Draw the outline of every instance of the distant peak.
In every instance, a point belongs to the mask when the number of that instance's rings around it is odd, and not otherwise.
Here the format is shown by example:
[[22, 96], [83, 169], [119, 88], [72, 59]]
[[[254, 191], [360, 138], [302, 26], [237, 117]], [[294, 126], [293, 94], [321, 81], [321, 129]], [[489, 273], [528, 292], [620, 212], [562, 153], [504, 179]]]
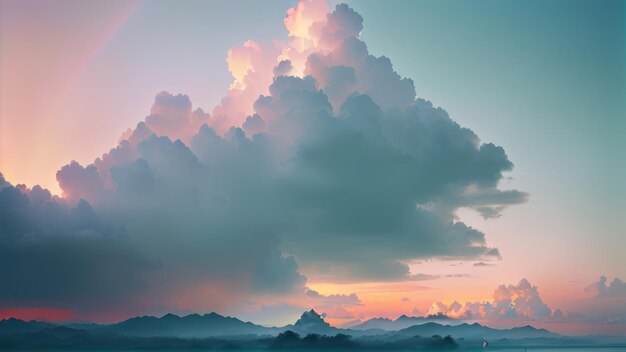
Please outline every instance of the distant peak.
[[323, 320], [322, 316], [319, 314], [313, 309], [311, 309], [311, 310], [303, 312], [300, 319], [319, 319]]
[[315, 324], [328, 325], [328, 323], [326, 323], [321, 315], [317, 313], [314, 309], [311, 309], [311, 310], [303, 312], [303, 313], [300, 318], [295, 324], [298, 325], [311, 324]]
[[181, 318], [179, 316], [172, 313], [169, 313], [161, 317], [161, 319], [177, 319]]

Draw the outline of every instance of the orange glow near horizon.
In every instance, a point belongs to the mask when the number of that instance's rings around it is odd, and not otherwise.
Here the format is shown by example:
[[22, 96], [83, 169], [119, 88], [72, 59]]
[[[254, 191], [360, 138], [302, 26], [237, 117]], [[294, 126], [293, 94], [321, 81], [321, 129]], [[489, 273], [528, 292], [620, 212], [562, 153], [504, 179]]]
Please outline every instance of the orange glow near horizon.
[[[482, 303], [493, 302], [498, 299], [502, 300], [506, 299], [497, 289], [500, 284], [507, 286], [517, 284], [518, 280], [504, 280], [500, 283], [488, 282], [488, 278], [483, 278], [474, 273], [471, 277], [442, 277], [430, 280], [419, 281], [387, 282], [338, 283], [318, 282], [309, 282], [308, 287], [324, 295], [339, 294], [349, 295], [354, 292], [359, 298], [363, 305], [344, 307], [355, 317], [350, 319], [336, 319], [330, 311], [328, 321], [334, 324], [339, 324], [356, 319], [364, 320], [376, 317], [381, 317], [394, 319], [401, 315], [420, 316], [442, 313], [452, 317], [462, 318], [465, 313], [464, 309], [457, 311], [448, 308], [454, 303], [464, 306], [468, 303]], [[540, 295], [544, 292], [550, 293], [544, 301], [552, 311], [559, 309], [566, 311], [576, 310], [571, 305], [570, 300], [589, 298], [589, 294], [579, 294], [585, 293], [582, 287], [573, 284], [568, 288], [538, 285]], [[519, 297], [523, 297], [528, 294], [520, 290], [512, 290], [510, 299], [513, 303]], [[510, 323], [516, 326], [529, 324], [527, 320], [519, 319], [511, 319]], [[480, 307], [478, 312], [484, 319], [486, 316], [485, 307]], [[519, 315], [527, 315], [526, 311], [518, 310]], [[472, 270], [473, 266], [465, 269]], [[445, 305], [441, 307], [438, 303]]]
[[0, 319], [7, 319], [11, 318], [20, 319], [26, 321], [36, 320], [51, 321], [67, 321], [75, 318], [75, 313], [69, 310], [50, 308], [2, 308], [0, 311]]
[[[353, 283], [318, 283], [312, 282], [308, 284], [309, 288], [325, 295], [336, 294], [347, 294], [356, 293], [363, 305], [347, 308], [355, 317], [362, 320], [377, 317], [384, 317], [394, 319], [401, 315], [420, 316], [427, 315], [433, 302], [442, 300], [446, 303], [450, 303], [455, 299], [449, 299], [441, 294], [442, 290], [430, 283], [415, 281], [406, 281], [404, 282], [375, 282]], [[464, 292], [463, 302], [485, 298], [485, 293], [481, 292]], [[335, 324], [340, 324], [353, 319], [335, 319], [329, 316], [328, 321]]]

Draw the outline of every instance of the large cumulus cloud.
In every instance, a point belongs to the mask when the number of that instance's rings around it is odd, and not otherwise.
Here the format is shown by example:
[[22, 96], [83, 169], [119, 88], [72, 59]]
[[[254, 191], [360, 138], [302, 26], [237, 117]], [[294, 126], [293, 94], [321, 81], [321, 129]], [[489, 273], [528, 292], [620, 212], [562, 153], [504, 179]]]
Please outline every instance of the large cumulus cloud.
[[57, 178], [69, 207], [93, 209], [110, 229], [123, 228], [138, 255], [160, 263], [155, 274], [145, 279], [149, 289], [143, 298], [157, 306], [172, 306], [182, 309], [211, 309], [255, 295], [305, 294], [305, 275], [332, 280], [414, 280], [406, 262], [419, 258], [470, 258], [499, 257], [498, 249], [489, 246], [483, 233], [456, 220], [455, 213], [459, 207], [471, 207], [487, 217], [498, 216], [504, 207], [524, 201], [526, 194], [514, 190], [500, 191], [498, 183], [513, 166], [502, 147], [482, 142], [474, 132], [455, 123], [444, 110], [416, 97], [413, 82], [395, 72], [389, 58], [371, 56], [359, 36], [364, 19], [346, 5], [339, 5], [331, 13], [323, 3], [302, 0], [284, 19], [290, 36], [287, 42], [258, 43], [251, 40], [229, 52], [227, 61], [235, 79], [222, 101], [208, 114], [193, 107], [187, 96], [160, 92], [147, 118], [123, 134], [118, 145], [86, 167], [73, 162], [59, 170]]
[[[140, 248], [148, 255], [159, 259], [164, 264], [161, 273], [165, 283], [157, 283], [167, 297], [181, 295], [190, 290], [202, 290], [206, 285], [221, 287], [211, 301], [204, 302], [206, 309], [218, 309], [226, 292], [250, 292], [258, 294], [275, 293], [280, 294], [303, 288], [305, 278], [298, 273], [295, 258], [281, 254], [277, 229], [282, 226], [280, 219], [266, 207], [270, 189], [263, 188], [270, 182], [262, 174], [270, 172], [271, 165], [263, 159], [264, 140], [253, 141], [243, 138], [241, 130], [232, 130], [224, 139], [205, 126], [190, 142], [196, 153], [180, 140], [173, 141], [166, 137], [153, 134], [129, 149], [135, 149], [139, 156], [134, 162], [111, 167], [112, 184], [116, 195], [114, 200], [100, 203], [100, 209], [109, 221], [124, 224]], [[202, 297], [191, 297], [198, 300]]]
[[[284, 159], [278, 194], [286, 194], [280, 201], [289, 203], [285, 210], [293, 216], [292, 228], [284, 233], [285, 246], [302, 264], [313, 266], [318, 275], [328, 272], [343, 279], [407, 279], [410, 273], [405, 262], [411, 259], [436, 256], [463, 257], [498, 256], [498, 250], [487, 247], [483, 233], [451, 220], [459, 201], [449, 194], [458, 194], [460, 198], [469, 189], [476, 194], [485, 193], [492, 195], [502, 193], [495, 188], [503, 172], [512, 167], [502, 148], [489, 144], [480, 144], [475, 134], [453, 122], [443, 111], [422, 100], [417, 101], [408, 109], [386, 113], [367, 95], [354, 94], [342, 104], [341, 113], [335, 117], [323, 90], [318, 90], [312, 77], [278, 77], [270, 87], [271, 96], [261, 96], [254, 105], [256, 113], [269, 121], [267, 126], [268, 136], [274, 138]], [[474, 201], [482, 207], [492, 207], [493, 197], [484, 197], [490, 201], [483, 203], [477, 196]], [[435, 206], [449, 210], [442, 216], [427, 209]]]

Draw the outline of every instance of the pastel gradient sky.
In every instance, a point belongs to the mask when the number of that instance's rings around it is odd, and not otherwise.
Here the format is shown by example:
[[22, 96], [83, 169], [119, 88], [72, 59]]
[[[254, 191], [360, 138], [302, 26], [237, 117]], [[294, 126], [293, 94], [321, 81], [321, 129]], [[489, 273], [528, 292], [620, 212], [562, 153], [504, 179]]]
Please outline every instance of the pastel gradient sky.
[[[617, 304], [624, 310], [626, 290], [617, 282], [612, 300], [602, 301], [599, 277], [617, 278], [626, 279], [626, 161], [626, 10], [624, 2], [607, 0], [501, 1], [387, 1], [361, 0], [346, 3], [364, 19], [360, 35], [371, 55], [388, 57], [399, 76], [412, 78], [417, 96], [445, 109], [453, 120], [475, 132], [482, 140], [502, 147], [515, 167], [499, 181], [500, 190], [519, 190], [527, 193], [527, 199], [504, 209], [494, 218], [486, 219], [470, 207], [454, 207], [455, 219], [483, 232], [489, 246], [499, 248], [501, 259], [447, 255], [420, 256], [406, 262], [411, 273], [425, 276], [411, 280], [385, 280], [368, 277], [347, 280], [325, 275], [319, 264], [287, 239], [283, 251], [294, 256], [309, 290], [325, 297], [258, 294], [249, 310], [206, 303], [207, 298], [219, 300], [229, 295], [212, 285], [190, 284], [185, 296], [168, 287], [136, 312], [159, 314], [169, 310], [186, 311], [219, 309], [270, 324], [288, 321], [307, 305], [319, 305], [334, 323], [377, 316], [436, 313], [432, 303], [491, 301], [497, 285], [516, 285], [524, 278], [539, 289], [543, 304], [567, 312], [588, 309], [589, 320], [536, 319], [536, 324], [561, 331], [626, 333], [625, 323], [604, 325], [600, 316]], [[289, 41], [283, 20], [288, 9], [298, 5], [295, 1], [110, 1], [27, 1], [0, 0], [0, 171], [10, 184], [40, 185], [73, 203], [72, 195], [57, 182], [57, 171], [74, 160], [85, 166], [115, 147], [122, 134], [149, 115], [168, 114], [154, 103], [157, 92], [185, 93], [191, 102], [213, 116], [225, 92], [239, 83], [253, 88], [254, 83], [234, 82], [226, 60], [229, 49], [251, 40], [261, 43]], [[0, 306], [0, 317], [14, 315], [21, 308], [27, 317], [47, 316], [113, 320], [123, 315], [106, 316], [57, 303], [47, 306], [44, 299], [37, 305]], [[86, 198], [108, 221], [119, 216], [106, 202]], [[241, 49], [242, 60], [258, 60], [247, 48]], [[128, 222], [131, 237], [140, 225]], [[515, 320], [492, 323], [502, 326], [520, 323]], [[209, 125], [224, 136], [221, 124]], [[348, 303], [328, 303], [333, 296]], [[349, 300], [352, 293], [358, 296], [359, 304]], [[184, 131], [179, 137], [188, 145]]]

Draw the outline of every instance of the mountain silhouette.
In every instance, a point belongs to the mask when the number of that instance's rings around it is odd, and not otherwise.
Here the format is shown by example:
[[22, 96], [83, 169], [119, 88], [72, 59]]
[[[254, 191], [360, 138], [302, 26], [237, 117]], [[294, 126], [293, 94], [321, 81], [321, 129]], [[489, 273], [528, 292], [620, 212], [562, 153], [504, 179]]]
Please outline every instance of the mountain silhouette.
[[387, 331], [395, 331], [407, 328], [416, 325], [431, 322], [449, 325], [458, 325], [464, 323], [464, 321], [454, 319], [442, 314], [436, 315], [429, 315], [425, 317], [417, 317], [402, 315], [394, 320], [387, 318], [373, 318], [359, 324], [351, 326], [345, 326], [355, 330], [360, 330], [377, 329]]
[[[304, 311], [296, 322], [282, 327], [266, 327], [215, 313], [202, 315], [192, 314], [183, 317], [173, 314], [167, 314], [161, 317], [147, 316], [136, 317], [110, 325], [100, 325], [84, 323], [53, 324], [36, 321], [27, 322], [17, 319], [0, 320], [0, 336], [20, 336], [24, 339], [36, 340], [81, 339], [92, 339], [96, 336], [121, 336], [141, 338], [163, 337], [184, 338], [218, 338], [226, 337], [237, 338], [247, 336], [252, 337], [257, 336], [263, 338], [290, 331], [297, 334], [303, 338], [309, 335], [327, 336], [348, 335], [358, 338], [367, 336], [377, 339], [410, 339], [415, 337], [450, 336], [455, 338], [476, 339], [533, 339], [560, 338], [561, 335], [542, 329], [537, 329], [529, 325], [510, 329], [495, 329], [475, 323], [471, 324], [463, 323], [456, 325], [428, 322], [424, 323], [425, 319], [451, 319], [447, 317], [438, 316], [425, 318], [402, 316], [394, 320], [379, 318], [371, 319], [350, 329], [343, 329], [331, 326], [323, 317], [314, 310]], [[401, 326], [417, 323], [405, 328], [390, 330], [395, 326]]]
[[425, 336], [442, 335], [440, 336], [450, 335], [456, 338], [462, 338], [499, 339], [503, 338], [510, 339], [541, 338], [559, 338], [561, 335], [542, 329], [537, 329], [529, 325], [510, 329], [496, 329], [481, 325], [477, 323], [470, 324], [464, 323], [456, 326], [444, 325], [437, 323], [430, 322], [425, 324], [415, 325], [398, 331], [394, 333], [398, 336]]
[[182, 317], [169, 313], [160, 318], [152, 316], [144, 316], [129, 319], [119, 323], [106, 326], [96, 329], [122, 335], [148, 337], [163, 336], [186, 337], [234, 336], [235, 335], [259, 335], [276, 334], [275, 329], [256, 325], [250, 322], [245, 322], [233, 317], [226, 317], [215, 313], [211, 313], [203, 315], [196, 314], [192, 314]]
[[[487, 339], [492, 347], [509, 348], [523, 346], [626, 346], [626, 336], [564, 336], [528, 325], [509, 329], [495, 329], [477, 323], [452, 325], [428, 322], [393, 331], [378, 329], [355, 330], [333, 327], [315, 310], [304, 311], [296, 322], [282, 327], [266, 327], [213, 313], [203, 315], [191, 314], [183, 317], [173, 314], [167, 314], [161, 317], [145, 316], [132, 318], [115, 324], [105, 325], [82, 323], [53, 324], [39, 321], [24, 321], [17, 319], [0, 320], [0, 350], [51, 349], [89, 350], [94, 349], [158, 349], [181, 350], [185, 349], [220, 350], [300, 350], [378, 350], [383, 351], [472, 349], [482, 345], [483, 339]], [[394, 320], [381, 318], [371, 321], [381, 324], [415, 322], [415, 317], [402, 316]]]
[[281, 330], [285, 331], [290, 330], [295, 332], [303, 336], [310, 334], [327, 335], [335, 335], [346, 331], [333, 327], [324, 320], [322, 316], [313, 309], [309, 311], [305, 311], [301, 316], [294, 324], [285, 326]]
[[22, 320], [13, 318], [6, 319], [0, 320], [0, 335], [9, 335], [16, 334], [31, 333], [40, 331], [44, 329], [51, 328], [55, 327], [56, 325], [44, 322], [36, 321], [32, 321], [26, 322]]

